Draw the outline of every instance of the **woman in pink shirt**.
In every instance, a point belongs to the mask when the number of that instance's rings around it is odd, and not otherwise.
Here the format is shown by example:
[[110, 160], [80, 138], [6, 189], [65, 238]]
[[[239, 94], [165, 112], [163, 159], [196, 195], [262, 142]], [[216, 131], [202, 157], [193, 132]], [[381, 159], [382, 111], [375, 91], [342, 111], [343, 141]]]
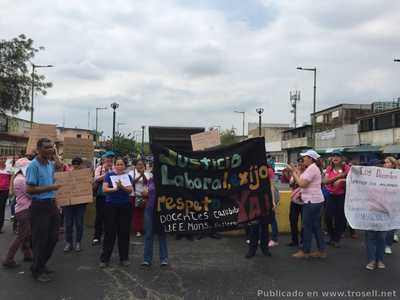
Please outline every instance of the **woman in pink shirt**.
[[6, 203], [9, 195], [9, 190], [10, 184], [11, 174], [6, 168], [6, 166], [4, 158], [0, 158], [0, 233], [2, 233], [2, 229], [4, 224], [4, 219]]
[[15, 166], [17, 169], [13, 184], [13, 191], [16, 197], [16, 208], [15, 206], [16, 217], [18, 224], [18, 235], [10, 247], [7, 256], [2, 265], [7, 268], [13, 268], [18, 266], [14, 259], [15, 255], [20, 247], [24, 257], [24, 261], [32, 261], [31, 240], [31, 228], [30, 221], [31, 223], [30, 212], [31, 198], [26, 192], [26, 185], [25, 178], [26, 170], [30, 162], [27, 158], [22, 158], [17, 160]]
[[[326, 258], [325, 247], [325, 242], [322, 235], [321, 224], [321, 215], [324, 199], [321, 189], [321, 182], [322, 178], [320, 169], [317, 164], [320, 155], [313, 150], [309, 150], [301, 154], [303, 158], [303, 163], [306, 168], [302, 174], [292, 166], [288, 167], [292, 174], [295, 181], [300, 188], [301, 198], [304, 203], [303, 206], [303, 249], [295, 253], [292, 257], [299, 258], [306, 258], [310, 257], [321, 258]], [[311, 253], [312, 236], [315, 236], [319, 250]]]
[[351, 167], [344, 162], [341, 151], [333, 151], [329, 166], [325, 169], [325, 175], [323, 182], [329, 195], [326, 200], [326, 223], [330, 239], [329, 244], [336, 248], [340, 248], [340, 239], [346, 228], [346, 220], [344, 210], [345, 197], [346, 177]]

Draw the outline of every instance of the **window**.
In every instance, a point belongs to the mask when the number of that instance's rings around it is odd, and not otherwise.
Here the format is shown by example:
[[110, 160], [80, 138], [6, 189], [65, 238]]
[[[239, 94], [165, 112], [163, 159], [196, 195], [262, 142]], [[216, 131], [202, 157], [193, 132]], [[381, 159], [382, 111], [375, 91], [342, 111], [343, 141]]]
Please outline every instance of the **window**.
[[83, 136], [81, 134], [77, 134], [77, 138], [81, 138]]
[[396, 113], [395, 116], [395, 127], [400, 127], [400, 113]]
[[372, 118], [370, 119], [364, 119], [359, 122], [359, 131], [361, 132], [372, 131], [373, 129], [373, 122]]
[[392, 121], [392, 114], [387, 114], [385, 115], [381, 115], [383, 116], [376, 117], [375, 122], [375, 129], [378, 130], [384, 129], [393, 128]]
[[334, 111], [331, 113], [332, 117], [332, 119], [339, 118], [339, 110], [335, 110], [337, 111]]
[[316, 122], [319, 123], [323, 123], [324, 119], [324, 116], [322, 115], [320, 115], [316, 117]]

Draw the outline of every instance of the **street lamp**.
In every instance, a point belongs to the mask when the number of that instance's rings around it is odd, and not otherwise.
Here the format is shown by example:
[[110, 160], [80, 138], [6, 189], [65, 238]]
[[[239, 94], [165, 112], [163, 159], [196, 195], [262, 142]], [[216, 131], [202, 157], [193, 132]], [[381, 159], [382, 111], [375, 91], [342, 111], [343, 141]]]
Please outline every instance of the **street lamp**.
[[245, 111], [234, 111], [234, 113], [237, 113], [242, 114], [243, 118], [243, 122], [242, 133], [243, 138], [245, 135]]
[[141, 147], [142, 157], [144, 156], [144, 133], [145, 135], [144, 131], [145, 127], [144, 125], [141, 126], [142, 132], [142, 143]]
[[116, 114], [116, 110], [119, 106], [119, 104], [115, 102], [111, 104], [111, 108], [113, 109], [113, 123], [112, 140], [112, 148], [114, 151], [115, 141], [115, 128]]
[[40, 68], [48, 68], [55, 67], [52, 65], [36, 65], [32, 63], [31, 62], [32, 68], [32, 79], [31, 96], [31, 121], [30, 119], [31, 129], [33, 125], [34, 101], [34, 88], [35, 82], [34, 84], [35, 76], [35, 69]]
[[96, 141], [96, 146], [98, 146], [98, 141], [99, 137], [98, 132], [98, 111], [101, 110], [107, 110], [107, 107], [96, 107], [96, 139], [95, 143]]
[[312, 127], [312, 133], [313, 145], [315, 148], [315, 122], [316, 104], [316, 75], [317, 71], [316, 67], [313, 68], [309, 68], [297, 67], [297, 70], [306, 71], [311, 71], [314, 73], [314, 77], [313, 96], [313, 108]]
[[259, 115], [259, 135], [261, 138], [261, 134], [262, 120], [262, 116], [261, 116], [264, 111], [264, 109], [262, 108], [257, 108], [256, 111]]

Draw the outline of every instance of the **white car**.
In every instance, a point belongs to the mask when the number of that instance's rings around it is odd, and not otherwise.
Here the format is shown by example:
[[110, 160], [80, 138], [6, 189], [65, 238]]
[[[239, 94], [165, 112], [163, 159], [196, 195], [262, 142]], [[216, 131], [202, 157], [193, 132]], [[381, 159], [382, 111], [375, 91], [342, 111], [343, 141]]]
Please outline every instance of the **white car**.
[[275, 173], [279, 180], [282, 175], [283, 170], [285, 169], [287, 165], [284, 163], [276, 162], [275, 165]]

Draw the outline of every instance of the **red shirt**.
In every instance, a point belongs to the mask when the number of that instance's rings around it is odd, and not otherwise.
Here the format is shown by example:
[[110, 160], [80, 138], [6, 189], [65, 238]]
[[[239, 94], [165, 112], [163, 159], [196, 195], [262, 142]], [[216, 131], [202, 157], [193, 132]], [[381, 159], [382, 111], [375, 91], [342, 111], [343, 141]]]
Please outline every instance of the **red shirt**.
[[1, 169], [3, 170], [0, 170], [0, 191], [5, 191], [9, 190], [10, 184], [11, 174], [7, 171], [5, 169]]
[[[336, 195], [343, 195], [345, 194], [346, 180], [345, 178], [338, 180], [331, 184], [326, 184], [326, 188], [331, 194]], [[348, 174], [349, 170], [350, 170], [350, 166], [346, 164], [344, 164], [342, 168], [343, 169], [337, 170], [335, 169], [330, 166], [328, 166], [325, 172], [325, 176], [329, 179], [337, 176], [340, 174], [344, 173]]]

